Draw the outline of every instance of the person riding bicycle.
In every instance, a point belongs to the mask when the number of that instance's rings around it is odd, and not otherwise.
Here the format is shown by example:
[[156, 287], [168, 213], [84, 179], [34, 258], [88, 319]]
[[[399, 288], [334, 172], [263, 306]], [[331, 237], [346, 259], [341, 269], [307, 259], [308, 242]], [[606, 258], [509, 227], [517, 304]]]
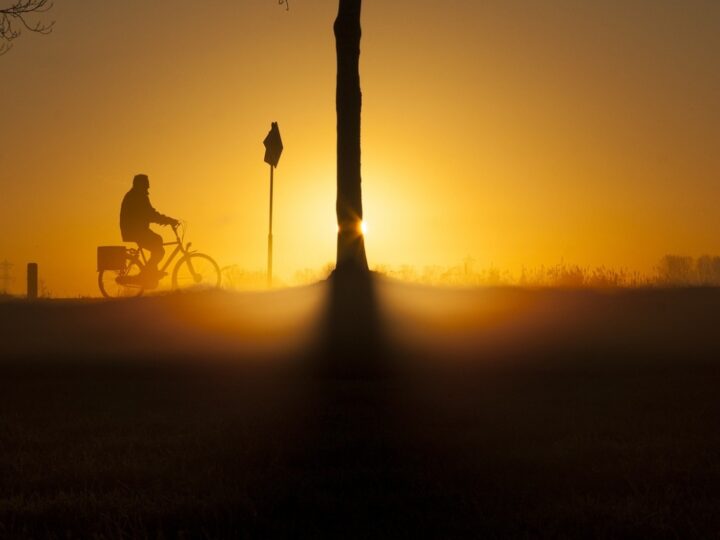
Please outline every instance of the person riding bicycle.
[[179, 224], [178, 220], [161, 214], [152, 207], [149, 198], [149, 177], [144, 174], [137, 174], [133, 179], [133, 186], [124, 197], [121, 205], [120, 216], [120, 228], [123, 241], [130, 242], [135, 242], [142, 248], [149, 250], [151, 255], [141, 275], [141, 279], [158, 281], [164, 274], [158, 270], [158, 265], [165, 253], [162, 237], [152, 231], [149, 227], [150, 223], [175, 226]]

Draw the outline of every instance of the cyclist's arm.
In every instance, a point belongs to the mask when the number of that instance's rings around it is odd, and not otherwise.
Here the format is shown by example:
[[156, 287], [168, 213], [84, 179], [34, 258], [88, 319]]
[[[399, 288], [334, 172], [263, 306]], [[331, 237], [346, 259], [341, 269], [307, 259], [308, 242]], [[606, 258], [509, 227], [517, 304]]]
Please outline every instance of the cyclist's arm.
[[175, 225], [179, 222], [175, 219], [160, 213], [150, 204], [149, 197], [146, 200], [147, 205], [146, 208], [148, 219], [151, 223], [156, 223], [162, 225]]

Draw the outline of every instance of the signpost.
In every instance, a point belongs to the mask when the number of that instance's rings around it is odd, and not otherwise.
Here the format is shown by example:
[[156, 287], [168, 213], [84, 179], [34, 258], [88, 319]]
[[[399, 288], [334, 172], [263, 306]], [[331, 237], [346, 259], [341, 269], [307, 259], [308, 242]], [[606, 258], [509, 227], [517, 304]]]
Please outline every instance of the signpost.
[[264, 161], [270, 165], [270, 193], [269, 216], [268, 253], [268, 260], [267, 277], [268, 287], [272, 286], [272, 262], [273, 238], [272, 234], [273, 210], [274, 170], [278, 163], [283, 150], [283, 146], [277, 122], [271, 122], [271, 129], [263, 142], [265, 149]]

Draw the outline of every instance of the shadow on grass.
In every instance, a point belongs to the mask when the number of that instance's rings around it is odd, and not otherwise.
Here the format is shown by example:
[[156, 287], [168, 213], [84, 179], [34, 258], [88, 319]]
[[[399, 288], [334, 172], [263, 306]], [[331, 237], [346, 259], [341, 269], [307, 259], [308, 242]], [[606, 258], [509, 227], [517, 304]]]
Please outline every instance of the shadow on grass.
[[369, 272], [358, 271], [350, 268], [341, 271], [335, 271], [328, 280], [328, 296], [320, 338], [319, 354], [313, 360], [313, 373], [323, 376], [347, 378], [360, 378], [385, 376], [390, 374], [392, 370], [389, 345], [383, 325], [376, 289], [376, 274]]

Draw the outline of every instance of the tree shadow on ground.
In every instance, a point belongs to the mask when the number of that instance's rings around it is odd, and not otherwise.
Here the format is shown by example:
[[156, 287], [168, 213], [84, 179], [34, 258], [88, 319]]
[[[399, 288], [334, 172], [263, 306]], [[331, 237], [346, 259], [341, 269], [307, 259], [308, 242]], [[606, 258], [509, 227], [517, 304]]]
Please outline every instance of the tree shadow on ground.
[[360, 378], [386, 376], [392, 372], [390, 348], [383, 325], [376, 289], [377, 276], [371, 272], [349, 268], [334, 271], [328, 279], [328, 295], [320, 337], [320, 344], [317, 356], [313, 361], [314, 373], [331, 377]]
[[347, 267], [336, 271], [328, 278], [326, 303], [322, 312], [318, 346], [310, 355], [309, 368], [304, 387], [306, 393], [296, 404], [299, 439], [287, 441], [285, 447], [291, 448], [285, 462], [295, 473], [282, 480], [282, 485], [272, 502], [268, 527], [263, 533], [281, 536], [287, 532], [287, 524], [292, 523], [311, 537], [377, 538], [388, 536], [388, 531], [412, 530], [412, 520], [402, 494], [412, 492], [399, 441], [406, 423], [400, 398], [399, 383], [392, 348], [388, 339], [377, 292], [378, 275], [364, 270]]

